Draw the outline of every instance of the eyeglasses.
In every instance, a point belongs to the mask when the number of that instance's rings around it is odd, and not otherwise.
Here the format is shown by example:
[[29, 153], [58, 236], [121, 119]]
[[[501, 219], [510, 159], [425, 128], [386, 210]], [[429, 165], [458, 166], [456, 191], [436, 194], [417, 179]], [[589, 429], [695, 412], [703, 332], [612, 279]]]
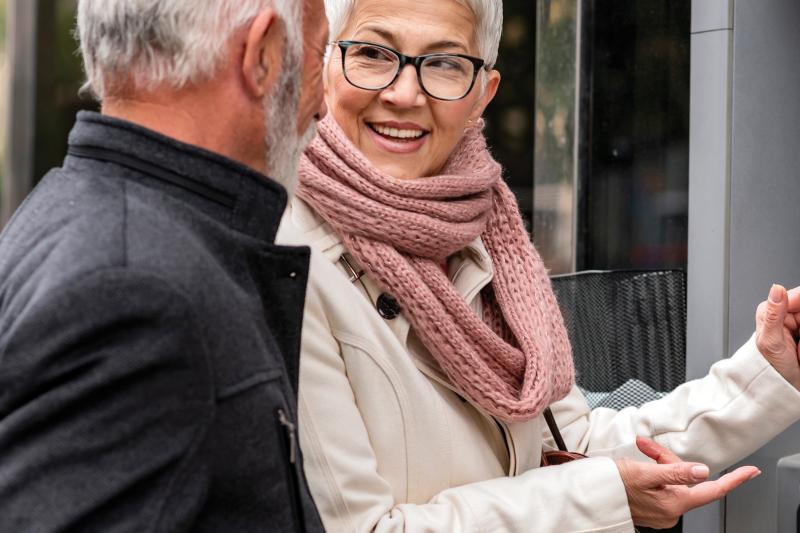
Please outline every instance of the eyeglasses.
[[359, 41], [335, 41], [341, 51], [344, 76], [350, 84], [361, 89], [376, 91], [387, 88], [395, 82], [405, 65], [411, 65], [415, 67], [421, 88], [429, 96], [437, 100], [453, 101], [463, 99], [471, 92], [481, 68], [487, 68], [483, 59], [460, 54], [436, 53], [413, 57], [384, 46], [372, 43]]

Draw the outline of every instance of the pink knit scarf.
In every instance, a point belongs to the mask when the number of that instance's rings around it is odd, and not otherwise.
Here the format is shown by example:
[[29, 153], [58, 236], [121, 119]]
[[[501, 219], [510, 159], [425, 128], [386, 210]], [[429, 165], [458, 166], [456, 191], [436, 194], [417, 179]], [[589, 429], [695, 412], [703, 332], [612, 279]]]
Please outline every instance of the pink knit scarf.
[[[523, 226], [515, 198], [501, 177], [501, 166], [490, 156], [480, 127], [469, 130], [455, 150], [441, 175], [410, 180], [398, 180], [377, 170], [350, 142], [330, 115], [319, 124], [319, 135], [302, 156], [298, 193], [341, 237], [348, 250], [380, 287], [395, 297], [417, 335], [457, 388], [491, 415], [512, 423], [536, 418], [549, 404], [566, 396], [575, 382], [570, 344], [545, 268]], [[478, 318], [439, 267], [445, 258], [465, 247], [480, 235], [494, 267], [493, 283], [482, 292], [484, 316]]]

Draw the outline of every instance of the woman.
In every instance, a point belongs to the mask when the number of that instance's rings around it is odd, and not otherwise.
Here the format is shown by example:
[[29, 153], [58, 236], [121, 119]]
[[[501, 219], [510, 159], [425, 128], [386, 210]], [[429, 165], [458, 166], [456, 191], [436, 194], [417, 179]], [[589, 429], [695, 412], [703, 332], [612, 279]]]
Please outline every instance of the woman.
[[[497, 91], [501, 76], [493, 69], [501, 31], [502, 0], [327, 0], [334, 41], [325, 76], [329, 114], [303, 160], [298, 195], [286, 215], [280, 236], [284, 242], [306, 243], [314, 247], [302, 343], [299, 413], [306, 474], [328, 531], [581, 531], [630, 532], [634, 524], [667, 527], [686, 509], [712, 500], [758, 473], [754, 468], [744, 468], [718, 481], [687, 488], [709, 475], [703, 465], [685, 464], [659, 445], [635, 437], [650, 437], [685, 457], [721, 469], [746, 455], [800, 417], [800, 393], [770, 365], [751, 342], [732, 359], [718, 364], [710, 375], [640, 409], [590, 411], [575, 385], [569, 344], [542, 262], [531, 246], [514, 201], [484, 143], [480, 116]], [[594, 457], [539, 469], [542, 451], [554, 443], [541, 414], [551, 405], [570, 448]], [[644, 455], [673, 466], [634, 463], [619, 459]], [[784, 308], [790, 298], [781, 292]]]

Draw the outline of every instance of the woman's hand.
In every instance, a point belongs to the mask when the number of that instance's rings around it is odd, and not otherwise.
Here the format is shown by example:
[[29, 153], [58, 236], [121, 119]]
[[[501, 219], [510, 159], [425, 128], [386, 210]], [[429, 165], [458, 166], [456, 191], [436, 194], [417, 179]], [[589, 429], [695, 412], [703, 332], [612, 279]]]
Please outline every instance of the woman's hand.
[[757, 468], [750, 466], [742, 467], [713, 481], [702, 482], [709, 477], [709, 470], [707, 466], [697, 463], [685, 463], [669, 450], [648, 439], [638, 437], [637, 447], [646, 455], [655, 460], [658, 464], [641, 463], [628, 460], [621, 460], [617, 463], [627, 495], [631, 514], [635, 525], [660, 529], [672, 527], [676, 524], [681, 516], [690, 510], [723, 498], [728, 493], [743, 483], [761, 474]]
[[779, 285], [774, 285], [770, 292], [769, 299], [759, 305], [756, 315], [756, 343], [760, 352], [783, 377], [800, 390], [800, 351], [797, 340], [800, 327], [800, 288], [787, 292], [785, 288]]

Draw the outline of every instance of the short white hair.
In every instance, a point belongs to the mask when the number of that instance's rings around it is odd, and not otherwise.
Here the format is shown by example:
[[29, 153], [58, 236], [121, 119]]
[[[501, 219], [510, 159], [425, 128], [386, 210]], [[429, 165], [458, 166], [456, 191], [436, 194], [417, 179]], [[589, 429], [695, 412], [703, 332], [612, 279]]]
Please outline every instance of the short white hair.
[[229, 40], [233, 33], [250, 22], [265, 8], [273, 7], [286, 25], [288, 54], [299, 59], [302, 55], [302, 0], [79, 0], [77, 22], [77, 36], [80, 42], [87, 85], [100, 101], [105, 97], [109, 84], [132, 82], [136, 88], [152, 88], [165, 83], [177, 89], [212, 78], [225, 57]]
[[[477, 24], [475, 30], [476, 43], [481, 57], [490, 68], [496, 64], [503, 27], [503, 0], [456, 0], [472, 10], [476, 18]], [[357, 0], [325, 0], [325, 5], [330, 27], [330, 34], [334, 39], [338, 39], [354, 8]]]

